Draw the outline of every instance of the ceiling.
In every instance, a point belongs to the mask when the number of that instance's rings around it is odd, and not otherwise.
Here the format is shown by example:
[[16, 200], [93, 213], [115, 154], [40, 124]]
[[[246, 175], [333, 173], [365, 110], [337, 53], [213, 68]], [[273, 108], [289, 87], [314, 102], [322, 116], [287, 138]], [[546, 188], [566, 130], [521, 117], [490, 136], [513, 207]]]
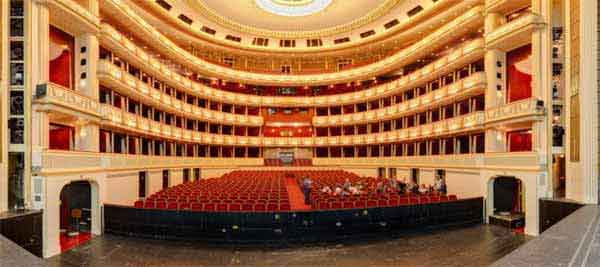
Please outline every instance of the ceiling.
[[[202, 14], [209, 14], [213, 21], [222, 25], [238, 25], [266, 31], [319, 31], [337, 27], [362, 26], [388, 13], [400, 0], [394, 0], [237, 0], [233, 1], [215, 0], [185, 0], [190, 8]], [[277, 10], [267, 10], [271, 7]]]

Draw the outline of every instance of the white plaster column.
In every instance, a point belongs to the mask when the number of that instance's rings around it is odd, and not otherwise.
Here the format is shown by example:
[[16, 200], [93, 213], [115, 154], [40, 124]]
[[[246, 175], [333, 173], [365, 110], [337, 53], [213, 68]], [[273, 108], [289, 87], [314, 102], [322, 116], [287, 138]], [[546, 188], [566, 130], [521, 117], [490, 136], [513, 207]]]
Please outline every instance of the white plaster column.
[[598, 20], [597, 16], [598, 6], [597, 1], [590, 1], [582, 0], [580, 3], [580, 22], [580, 46], [581, 61], [580, 68], [580, 118], [581, 122], [580, 133], [580, 155], [582, 187], [582, 201], [589, 204], [598, 204], [598, 189], [599, 161], [598, 156], [599, 150], [599, 138], [598, 134], [599, 120], [598, 108], [599, 108], [597, 83], [598, 79], [598, 48], [597, 44], [598, 32], [597, 26]]
[[43, 217], [43, 256], [47, 258], [61, 253], [59, 238], [60, 232], [59, 230], [60, 224], [60, 193], [63, 187], [66, 183], [61, 180], [44, 177], [44, 193], [45, 199]]
[[[496, 49], [486, 49], [484, 60], [487, 86], [485, 96], [485, 109], [492, 109], [505, 104], [506, 90], [506, 53]], [[485, 148], [486, 152], [504, 152], [506, 149], [506, 138], [504, 137], [505, 133], [501, 130], [496, 128], [490, 128], [485, 131]], [[501, 14], [495, 13], [487, 13], [485, 20], [485, 33], [489, 33], [493, 31], [503, 23], [506, 19]]]
[[49, 34], [50, 18], [49, 9], [45, 1], [24, 1], [26, 13], [26, 38], [29, 38], [25, 43], [26, 51], [26, 75], [29, 75], [26, 81], [25, 93], [26, 97], [25, 102], [25, 147], [26, 145], [25, 154], [24, 189], [25, 203], [26, 207], [31, 207], [31, 183], [32, 185], [31, 170], [34, 162], [40, 164], [42, 151], [48, 148], [49, 143], [48, 138], [49, 122], [47, 113], [33, 110], [31, 102], [35, 95], [37, 85], [49, 83], [49, 49], [50, 45]]
[[[97, 76], [97, 66], [99, 55], [99, 44], [98, 37], [92, 33], [85, 33], [75, 38], [75, 47], [74, 56], [75, 66], [74, 71], [75, 75], [75, 87], [78, 92], [94, 100], [99, 100], [99, 82]], [[77, 150], [84, 151], [99, 152], [99, 126], [97, 122], [93, 121], [81, 121], [76, 130], [76, 136], [75, 140]]]
[[532, 33], [532, 97], [543, 101], [543, 105], [546, 115], [543, 120], [534, 122], [532, 126], [533, 135], [533, 151], [538, 152], [543, 160], [544, 168], [544, 173], [538, 176], [539, 197], [551, 197], [553, 193], [552, 186], [552, 152], [552, 114], [553, 110], [552, 99], [552, 31], [551, 27], [552, 5], [551, 1], [539, 0], [534, 0], [532, 3], [532, 11], [543, 18], [545, 25]]

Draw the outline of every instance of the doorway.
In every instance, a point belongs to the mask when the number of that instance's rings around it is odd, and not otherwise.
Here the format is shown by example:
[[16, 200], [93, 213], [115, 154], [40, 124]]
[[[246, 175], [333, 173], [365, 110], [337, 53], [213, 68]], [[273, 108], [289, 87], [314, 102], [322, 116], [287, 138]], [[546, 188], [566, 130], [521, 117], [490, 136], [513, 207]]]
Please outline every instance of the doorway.
[[87, 181], [76, 181], [64, 186], [60, 193], [60, 239], [61, 251], [66, 251], [72, 248], [83, 244], [91, 239], [92, 225], [92, 199], [91, 184]]
[[514, 229], [523, 229], [525, 225], [525, 212], [523, 203], [524, 189], [521, 181], [514, 177], [506, 177], [503, 176], [494, 178], [491, 182], [492, 190], [490, 198], [492, 202], [492, 213], [490, 217], [490, 223], [505, 226]]

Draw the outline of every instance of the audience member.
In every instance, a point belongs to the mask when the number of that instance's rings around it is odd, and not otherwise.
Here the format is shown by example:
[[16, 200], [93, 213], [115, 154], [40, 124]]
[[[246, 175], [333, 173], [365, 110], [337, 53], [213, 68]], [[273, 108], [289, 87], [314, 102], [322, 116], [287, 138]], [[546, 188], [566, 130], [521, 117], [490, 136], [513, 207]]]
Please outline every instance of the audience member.
[[447, 194], [447, 186], [445, 180], [446, 179], [440, 179], [441, 181], [440, 185], [440, 189], [437, 191], [439, 191], [441, 195], [446, 196]]
[[352, 185], [349, 179], [347, 178], [346, 178], [344, 183], [343, 185], [343, 189], [345, 190], [349, 190], [349, 189]]
[[305, 204], [310, 205], [310, 195], [312, 187], [312, 181], [308, 176], [304, 178], [303, 183], [303, 187], [305, 198]]
[[424, 194], [428, 192], [428, 189], [426, 185], [424, 184], [420, 184], [422, 185], [418, 188], [418, 192], [421, 194]]
[[331, 195], [333, 191], [332, 190], [329, 186], [325, 185], [322, 189], [321, 192], [326, 194]]
[[336, 187], [333, 194], [334, 196], [341, 195], [342, 191], [343, 191], [341, 187], [339, 185], [337, 186]]
[[398, 189], [400, 194], [404, 194], [406, 193], [407, 185], [405, 179], [406, 178], [402, 178], [399, 182], [398, 185]]

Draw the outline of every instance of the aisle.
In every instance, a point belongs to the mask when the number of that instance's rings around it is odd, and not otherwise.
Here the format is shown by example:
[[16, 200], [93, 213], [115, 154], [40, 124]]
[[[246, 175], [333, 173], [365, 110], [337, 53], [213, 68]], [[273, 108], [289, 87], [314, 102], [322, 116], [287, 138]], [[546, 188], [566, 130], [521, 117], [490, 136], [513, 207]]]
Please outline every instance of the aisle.
[[290, 204], [292, 212], [293, 211], [301, 211], [310, 210], [312, 206], [304, 204], [304, 195], [302, 191], [294, 178], [286, 178], [286, 186], [289, 197]]

